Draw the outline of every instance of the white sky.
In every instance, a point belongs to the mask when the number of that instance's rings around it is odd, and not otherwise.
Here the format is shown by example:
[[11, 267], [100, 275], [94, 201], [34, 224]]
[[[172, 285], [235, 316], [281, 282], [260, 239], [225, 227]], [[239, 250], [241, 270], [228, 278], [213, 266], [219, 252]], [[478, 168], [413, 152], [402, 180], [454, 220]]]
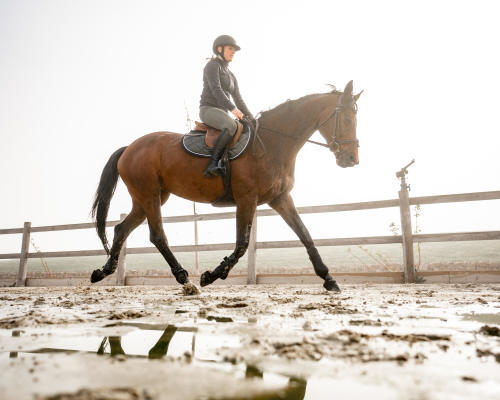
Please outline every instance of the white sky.
[[[101, 170], [112, 152], [143, 134], [160, 130], [186, 132], [186, 107], [192, 119], [197, 118], [203, 67], [211, 53], [212, 40], [220, 34], [232, 34], [242, 47], [231, 66], [239, 80], [243, 97], [254, 114], [292, 98], [327, 90], [326, 83], [335, 83], [340, 90], [353, 78], [355, 91], [365, 90], [359, 102], [358, 135], [360, 142], [360, 165], [348, 170], [337, 167], [332, 153], [316, 146], [306, 145], [298, 158], [294, 196], [297, 205], [330, 204], [396, 198], [399, 185], [394, 173], [414, 157], [417, 163], [410, 169], [411, 196], [494, 190], [499, 190], [500, 119], [499, 114], [500, 73], [498, 9], [495, 1], [164, 1], [50, 0], [40, 1], [0, 0], [0, 177], [1, 187], [0, 228], [21, 227], [25, 220], [37, 225], [86, 222]], [[425, 232], [438, 231], [500, 229], [498, 214], [500, 201], [424, 208], [422, 224]], [[326, 227], [321, 217], [307, 219], [314, 237], [389, 234], [388, 223], [397, 220], [397, 209], [387, 213], [336, 214]], [[129, 210], [131, 200], [121, 182], [111, 205], [110, 220]], [[184, 214], [192, 212], [192, 203], [173, 197], [163, 208], [164, 215]], [[44, 249], [95, 247], [60, 239], [42, 239]], [[207, 228], [208, 241], [218, 241], [224, 223]], [[0, 235], [0, 252], [11, 250], [11, 240]], [[269, 230], [258, 235], [264, 240], [279, 240]], [[198, 205], [199, 212], [225, 211]], [[147, 234], [141, 231], [139, 241], [147, 243]], [[21, 245], [15, 237], [14, 251]], [[168, 236], [175, 245], [175, 233]]]

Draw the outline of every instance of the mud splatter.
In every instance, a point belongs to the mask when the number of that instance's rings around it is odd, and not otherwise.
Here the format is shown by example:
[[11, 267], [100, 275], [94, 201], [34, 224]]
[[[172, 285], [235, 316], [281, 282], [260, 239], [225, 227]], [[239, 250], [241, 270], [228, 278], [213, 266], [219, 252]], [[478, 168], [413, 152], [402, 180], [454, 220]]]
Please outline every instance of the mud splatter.
[[113, 388], [109, 389], [82, 389], [75, 393], [63, 393], [45, 397], [40, 396], [36, 396], [36, 400], [153, 400], [153, 397], [146, 392], [147, 391], [140, 392], [132, 388]]
[[500, 328], [496, 327], [498, 326], [493, 326], [485, 325], [480, 328], [479, 333], [490, 336], [495, 336], [499, 337], [500, 335]]
[[344, 307], [339, 300], [339, 302], [327, 303], [310, 303], [299, 305], [296, 309], [303, 311], [308, 311], [317, 310], [325, 312], [331, 314], [354, 314], [358, 313], [358, 308], [352, 308]]
[[200, 290], [192, 283], [191, 282], [187, 282], [187, 283], [183, 285], [182, 290], [183, 295], [186, 296], [192, 296], [200, 294]]
[[147, 316], [152, 314], [151, 313], [143, 310], [139, 311], [131, 310], [127, 310], [129, 311], [117, 312], [111, 312], [108, 317], [109, 321], [110, 320], [135, 319], [140, 318]]
[[349, 323], [350, 325], [359, 326], [382, 326], [382, 323], [379, 318], [377, 321], [366, 319], [368, 320], [350, 320]]
[[215, 306], [218, 308], [241, 308], [248, 307], [248, 304], [240, 302], [236, 303], [220, 303]]
[[24, 317], [10, 317], [8, 318], [0, 319], [0, 328], [5, 329], [11, 329], [16, 328], [22, 326], [24, 326]]

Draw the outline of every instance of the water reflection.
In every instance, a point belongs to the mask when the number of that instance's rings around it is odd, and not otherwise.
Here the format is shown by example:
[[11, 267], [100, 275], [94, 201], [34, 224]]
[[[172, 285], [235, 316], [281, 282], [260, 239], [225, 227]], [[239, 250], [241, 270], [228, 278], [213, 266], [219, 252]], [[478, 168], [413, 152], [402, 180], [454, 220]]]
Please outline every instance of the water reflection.
[[[133, 357], [147, 357], [151, 359], [163, 359], [169, 352], [169, 347], [172, 352], [189, 358], [195, 359], [199, 362], [215, 362], [225, 366], [229, 362], [218, 359], [202, 347], [197, 352], [202, 354], [196, 358], [196, 345], [198, 331], [197, 327], [178, 327], [174, 325], [167, 325], [158, 339], [153, 341], [158, 336], [153, 333], [158, 331], [149, 329], [134, 331], [123, 336], [107, 336], [100, 339], [96, 336], [91, 342], [88, 337], [76, 338], [72, 336], [70, 340], [59, 338], [55, 338], [54, 346], [31, 351], [32, 353], [87, 352], [102, 355]], [[305, 400], [307, 381], [303, 379], [265, 372], [257, 366], [241, 364], [232, 364], [231, 370], [238, 376], [243, 373], [243, 366], [245, 379], [255, 379], [270, 382], [284, 382], [284, 387], [278, 390], [255, 396], [247, 396], [237, 397], [232, 400]], [[213, 344], [213, 350], [219, 349], [225, 340], [215, 335], [208, 340], [203, 334], [200, 344], [209, 346]], [[10, 352], [10, 358], [18, 357], [18, 352]], [[187, 351], [187, 339], [191, 339], [190, 351]], [[21, 331], [13, 331], [12, 336], [20, 336]], [[88, 346], [93, 342], [96, 346], [92, 351]], [[193, 337], [187, 337], [188, 332]], [[180, 335], [180, 340], [175, 338]], [[209, 400], [217, 400], [215, 397]]]
[[[169, 345], [177, 329], [174, 325], [168, 325], [167, 327], [158, 341], [148, 352], [148, 357], [151, 359], [159, 359], [165, 356], [167, 353]], [[196, 336], [195, 334], [192, 336]]]
[[[301, 400], [305, 399], [307, 381], [303, 379], [291, 377], [284, 388], [271, 393], [249, 397], [238, 397], [233, 400]], [[159, 339], [148, 352], [148, 359], [160, 359], [166, 356], [170, 345], [178, 329], [175, 325], [168, 325]], [[117, 336], [110, 336], [103, 339], [97, 353], [101, 355], [105, 353], [105, 347], [109, 344], [111, 356], [126, 355], [121, 344], [121, 337]], [[245, 367], [245, 379], [266, 379], [265, 372], [256, 366], [246, 364]], [[192, 357], [195, 357], [196, 328], [193, 328], [192, 351]], [[184, 331], [188, 328], [182, 328]]]
[[105, 349], [107, 344], [109, 343], [111, 356], [124, 355], [126, 355], [122, 347], [121, 342], [121, 337], [119, 336], [111, 336], [109, 337], [105, 337], [101, 343], [97, 352], [98, 355], [102, 355], [105, 354]]
[[211, 316], [207, 316], [207, 320], [210, 321], [214, 321], [222, 323], [234, 322], [232, 318], [228, 317]]
[[[141, 349], [142, 354], [137, 354], [137, 345], [141, 346], [146, 343], [140, 343], [140, 339], [141, 338], [135, 338], [134, 342], [139, 342], [139, 343], [135, 343], [136, 347], [136, 351], [131, 354], [127, 354], [124, 350], [122, 344], [122, 336], [111, 336], [103, 338], [97, 351], [98, 355], [105, 355], [109, 344], [109, 354], [112, 356], [116, 356], [120, 355], [137, 357], [138, 356], [144, 356], [147, 354], [148, 359], [160, 359], [166, 356], [169, 349], [169, 346], [176, 332], [193, 332], [191, 347], [192, 356], [194, 357], [195, 345], [197, 328], [193, 328], [185, 327], [179, 328], [174, 325], [168, 325], [164, 330], [160, 337], [146, 353]], [[148, 339], [143, 336], [142, 340]]]
[[246, 367], [245, 376], [247, 379], [252, 378], [263, 378], [263, 371], [256, 367], [251, 365], [247, 365]]
[[[305, 399], [307, 381], [300, 378], [290, 377], [286, 387], [273, 393], [251, 397], [245, 397], [234, 399], [237, 400], [301, 400]], [[264, 375], [264, 371], [253, 365], [246, 365], [245, 378], [248, 379], [265, 379]]]
[[[17, 330], [13, 330], [12, 332], [12, 336], [15, 337], [20, 337], [21, 331]], [[9, 354], [9, 358], [17, 358], [18, 356], [18, 352], [10, 352]]]
[[469, 314], [464, 314], [462, 315], [464, 320], [468, 320], [475, 321], [488, 324], [488, 323], [493, 324], [500, 324], [500, 313], [471, 313]]
[[305, 379], [295, 378], [291, 377], [289, 381], [288, 387], [285, 389], [283, 398], [287, 400], [302, 400], [305, 398], [307, 383]]

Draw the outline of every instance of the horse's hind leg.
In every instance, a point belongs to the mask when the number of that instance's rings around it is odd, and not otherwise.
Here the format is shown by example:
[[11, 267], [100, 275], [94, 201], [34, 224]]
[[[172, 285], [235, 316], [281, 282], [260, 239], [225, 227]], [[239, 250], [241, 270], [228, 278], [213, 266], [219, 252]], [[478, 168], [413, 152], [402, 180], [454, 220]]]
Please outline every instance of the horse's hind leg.
[[307, 229], [303, 223], [297, 211], [290, 195], [286, 193], [269, 203], [270, 206], [277, 211], [297, 235], [305, 247], [312, 263], [316, 274], [324, 280], [323, 286], [330, 291], [341, 292], [336, 282], [329, 273], [328, 269], [322, 260]]
[[115, 226], [113, 242], [108, 259], [103, 268], [94, 270], [91, 276], [91, 282], [94, 283], [103, 279], [114, 272], [117, 268], [119, 255], [124, 242], [132, 231], [144, 221], [146, 214], [141, 206], [134, 202], [131, 212], [127, 216], [121, 223]]
[[161, 212], [161, 204], [165, 202], [168, 197], [168, 193], [162, 193], [161, 200], [159, 196], [152, 201], [148, 203], [145, 209], [150, 231], [150, 241], [154, 244], [170, 266], [172, 272], [178, 283], [183, 284], [188, 283], [188, 273], [179, 263], [169, 248], [167, 239], [163, 227]]

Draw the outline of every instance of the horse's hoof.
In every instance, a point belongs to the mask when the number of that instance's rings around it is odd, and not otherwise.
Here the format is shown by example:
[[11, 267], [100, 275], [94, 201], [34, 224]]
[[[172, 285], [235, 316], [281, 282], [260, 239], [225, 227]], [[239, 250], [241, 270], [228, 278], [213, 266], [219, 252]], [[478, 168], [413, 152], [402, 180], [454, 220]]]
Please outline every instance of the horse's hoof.
[[188, 281], [188, 275], [187, 271], [183, 270], [182, 270], [175, 275], [177, 282], [183, 285], [187, 283]]
[[100, 281], [106, 277], [106, 276], [101, 269], [97, 269], [95, 270], [94, 270], [91, 276], [91, 283], [95, 283]]
[[327, 281], [326, 279], [323, 285], [326, 290], [338, 293], [342, 292], [341, 291], [335, 280], [331, 279], [328, 279]]
[[203, 273], [200, 278], [200, 286], [204, 287], [212, 283], [213, 281], [211, 275], [212, 274], [208, 271], [207, 271]]
[[200, 291], [195, 285], [188, 281], [183, 286], [182, 291], [185, 296], [189, 296], [196, 295], [200, 294]]

